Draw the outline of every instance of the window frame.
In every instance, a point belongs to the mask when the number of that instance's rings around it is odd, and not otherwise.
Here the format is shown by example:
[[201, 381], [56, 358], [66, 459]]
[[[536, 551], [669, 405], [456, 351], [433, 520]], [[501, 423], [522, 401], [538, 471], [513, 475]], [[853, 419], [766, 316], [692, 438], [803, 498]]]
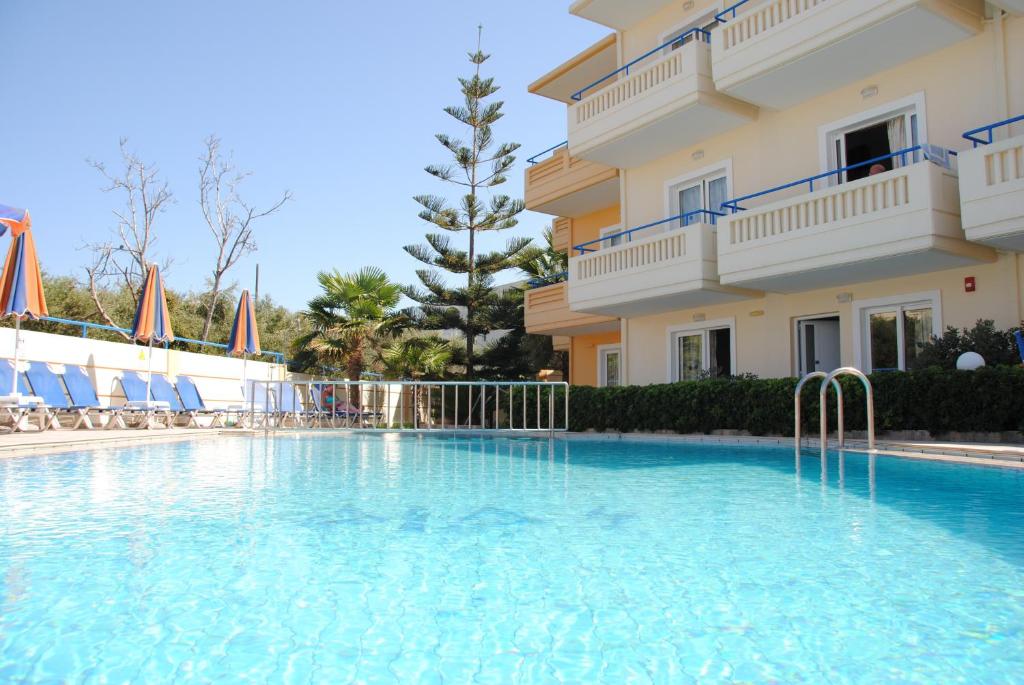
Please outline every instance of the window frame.
[[[715, 178], [724, 177], [726, 181], [726, 197], [731, 198], [734, 194], [732, 157], [730, 157], [679, 176], [666, 180], [664, 184], [664, 218], [680, 215], [678, 193], [684, 186], [692, 186], [698, 183], [706, 184], [702, 187], [702, 203], [707, 201], [706, 182]], [[682, 227], [673, 221], [668, 230], [675, 230]]]
[[[624, 230], [621, 223], [605, 227], [599, 229], [599, 238], [604, 238], [608, 235], [621, 232]], [[600, 249], [607, 249], [618, 246], [626, 242], [626, 237], [620, 236], [619, 238], [613, 239], [607, 243], [603, 242], [599, 244]]]
[[[610, 344], [601, 344], [596, 346], [597, 354], [597, 375], [598, 387], [622, 387], [622, 368], [623, 362], [622, 347], [621, 343], [612, 343]], [[607, 365], [605, 360], [609, 354], [618, 354], [619, 360], [619, 381], [617, 386], [607, 386]]]
[[[914, 144], [914, 133], [909, 126], [913, 116], [917, 116], [916, 145], [927, 145], [928, 137], [925, 91], [919, 91], [907, 97], [901, 98], [867, 110], [818, 126], [819, 163], [822, 174], [837, 168], [833, 163], [839, 164], [835, 153], [837, 139], [847, 133], [880, 123], [892, 118], [902, 115], [906, 117], [907, 125], [906, 133], [909, 147]], [[830, 176], [828, 182], [830, 186], [839, 185], [842, 181], [836, 176]]]
[[728, 329], [730, 336], [730, 364], [733, 376], [738, 373], [736, 352], [737, 348], [736, 321], [735, 317], [696, 322], [685, 324], [671, 325], [666, 328], [666, 342], [667, 362], [666, 379], [668, 383], [679, 382], [679, 362], [676, 352], [678, 348], [677, 338], [699, 333], [703, 335], [702, 356], [702, 371], [707, 371], [710, 361], [709, 331], [713, 330]]
[[914, 305], [929, 305], [932, 310], [932, 335], [937, 337], [941, 335], [943, 329], [942, 314], [941, 291], [940, 290], [905, 294], [865, 300], [856, 300], [852, 303], [854, 356], [857, 368], [866, 373], [872, 373], [869, 317], [871, 313], [895, 308], [897, 313], [897, 340], [898, 368], [905, 371], [906, 363], [906, 350], [900, 314], [902, 308]]

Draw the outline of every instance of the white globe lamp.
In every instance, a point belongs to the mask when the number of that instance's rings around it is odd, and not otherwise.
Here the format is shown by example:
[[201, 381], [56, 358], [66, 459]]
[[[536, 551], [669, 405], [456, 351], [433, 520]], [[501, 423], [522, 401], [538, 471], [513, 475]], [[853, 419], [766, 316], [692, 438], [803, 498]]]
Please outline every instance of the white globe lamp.
[[956, 364], [957, 370], [975, 370], [985, 366], [985, 361], [981, 355], [975, 352], [965, 352], [958, 357]]

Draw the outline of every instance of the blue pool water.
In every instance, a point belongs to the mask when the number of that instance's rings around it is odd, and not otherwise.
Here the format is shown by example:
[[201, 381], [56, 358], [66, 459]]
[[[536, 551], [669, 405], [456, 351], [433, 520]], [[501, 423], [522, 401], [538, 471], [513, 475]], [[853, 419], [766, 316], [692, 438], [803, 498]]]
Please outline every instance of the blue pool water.
[[271, 443], [241, 438], [55, 456], [0, 459], [0, 682], [575, 683], [1024, 683], [1024, 472], [854, 455], [831, 455], [823, 482], [820, 459], [781, 448], [715, 447], [597, 441], [369, 437], [281, 437]]

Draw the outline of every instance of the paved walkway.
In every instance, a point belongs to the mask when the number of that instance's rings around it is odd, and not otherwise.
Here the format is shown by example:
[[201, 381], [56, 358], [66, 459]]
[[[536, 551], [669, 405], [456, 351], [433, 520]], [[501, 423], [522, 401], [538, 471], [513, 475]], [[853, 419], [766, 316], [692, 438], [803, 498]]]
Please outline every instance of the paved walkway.
[[171, 430], [165, 429], [141, 430], [60, 430], [34, 431], [0, 434], [0, 457], [73, 451], [115, 446], [116, 447], [137, 444], [200, 439], [226, 434], [246, 434], [250, 431], [214, 429], [192, 429], [176, 428]]

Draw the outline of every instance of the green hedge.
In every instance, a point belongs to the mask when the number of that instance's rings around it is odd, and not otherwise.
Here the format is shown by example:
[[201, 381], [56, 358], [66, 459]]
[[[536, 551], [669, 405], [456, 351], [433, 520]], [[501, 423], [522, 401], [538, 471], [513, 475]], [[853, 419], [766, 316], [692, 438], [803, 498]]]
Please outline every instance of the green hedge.
[[[578, 432], [587, 430], [633, 432], [673, 431], [679, 433], [708, 433], [715, 430], [741, 430], [760, 435], [793, 435], [793, 395], [797, 378], [778, 379], [715, 379], [658, 385], [611, 388], [573, 387], [570, 394], [570, 429]], [[925, 430], [937, 434], [949, 431], [972, 432], [1024, 431], [1024, 367], [986, 367], [973, 372], [931, 369], [909, 372], [885, 372], [871, 375], [875, 398], [876, 431]], [[847, 376], [842, 382], [847, 430], [863, 430], [866, 426], [864, 394], [859, 380]], [[803, 426], [816, 432], [818, 424], [818, 384], [811, 381], [803, 391]], [[835, 425], [834, 401], [831, 402], [831, 426]]]

